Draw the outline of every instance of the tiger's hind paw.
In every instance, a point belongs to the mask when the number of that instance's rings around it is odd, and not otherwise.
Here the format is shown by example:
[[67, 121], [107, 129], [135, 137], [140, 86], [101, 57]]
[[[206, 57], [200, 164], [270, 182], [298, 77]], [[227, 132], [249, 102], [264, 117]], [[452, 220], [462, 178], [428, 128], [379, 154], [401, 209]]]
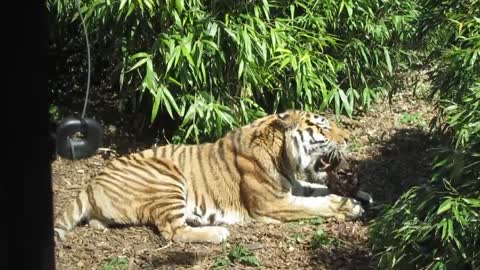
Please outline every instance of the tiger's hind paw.
[[221, 243], [227, 239], [230, 234], [227, 228], [219, 226], [214, 226], [192, 227], [189, 226], [181, 231], [177, 231], [173, 237], [172, 241], [179, 242], [204, 242], [217, 243], [215, 244]]

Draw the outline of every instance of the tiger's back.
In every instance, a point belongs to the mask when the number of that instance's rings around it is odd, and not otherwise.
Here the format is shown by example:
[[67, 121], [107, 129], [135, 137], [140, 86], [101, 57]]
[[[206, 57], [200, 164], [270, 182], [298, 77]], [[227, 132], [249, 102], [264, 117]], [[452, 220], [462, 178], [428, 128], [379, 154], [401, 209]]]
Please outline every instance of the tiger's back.
[[330, 216], [349, 215], [356, 216], [360, 210], [352, 200], [344, 210], [335, 197], [326, 197], [316, 203], [326, 202], [325, 206], [314, 209], [305, 204], [293, 205], [292, 189], [299, 183], [294, 182], [294, 172], [308, 165], [314, 156], [324, 154], [346, 143], [346, 133], [331, 123], [319, 124], [326, 120], [320, 116], [298, 111], [293, 111], [284, 114], [270, 115], [229, 133], [224, 137], [213, 143], [194, 145], [165, 145], [116, 159], [107, 165], [65, 211], [57, 218], [55, 227], [58, 235], [62, 240], [64, 233], [74, 228], [81, 220], [88, 220], [91, 226], [101, 229], [110, 224], [155, 224], [164, 237], [175, 241], [212, 242], [220, 242], [228, 238], [228, 229], [216, 225], [244, 223], [254, 219], [270, 222], [283, 221], [318, 215]]

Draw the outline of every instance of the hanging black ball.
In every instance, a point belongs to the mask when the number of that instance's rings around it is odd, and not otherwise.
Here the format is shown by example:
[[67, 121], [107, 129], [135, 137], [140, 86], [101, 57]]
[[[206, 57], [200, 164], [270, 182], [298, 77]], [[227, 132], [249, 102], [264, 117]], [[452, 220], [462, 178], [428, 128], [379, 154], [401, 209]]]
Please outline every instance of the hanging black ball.
[[100, 124], [96, 120], [89, 118], [67, 117], [62, 120], [58, 125], [56, 131], [56, 142], [57, 154], [64, 158], [73, 160], [87, 158], [93, 156], [98, 148], [101, 146], [103, 137], [103, 130]]

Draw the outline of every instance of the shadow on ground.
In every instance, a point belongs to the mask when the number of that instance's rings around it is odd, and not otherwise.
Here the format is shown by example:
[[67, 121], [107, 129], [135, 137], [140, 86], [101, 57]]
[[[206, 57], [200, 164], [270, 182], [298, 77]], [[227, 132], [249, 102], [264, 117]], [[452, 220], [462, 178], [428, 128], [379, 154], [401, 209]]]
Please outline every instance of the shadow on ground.
[[413, 186], [423, 184], [428, 179], [431, 174], [431, 165], [433, 156], [431, 150], [436, 144], [429, 133], [423, 129], [417, 128], [403, 128], [395, 130], [393, 134], [389, 139], [378, 142], [376, 149], [372, 149], [373, 154], [367, 159], [362, 159], [358, 160], [359, 172], [359, 178], [365, 189], [369, 191], [372, 195], [377, 204], [386, 203], [393, 203], [406, 191]]
[[160, 268], [161, 269], [174, 269], [180, 267], [190, 267], [194, 265], [199, 261], [205, 258], [207, 254], [198, 252], [184, 251], [167, 251], [160, 257], [153, 258], [151, 261], [151, 265], [156, 269]]

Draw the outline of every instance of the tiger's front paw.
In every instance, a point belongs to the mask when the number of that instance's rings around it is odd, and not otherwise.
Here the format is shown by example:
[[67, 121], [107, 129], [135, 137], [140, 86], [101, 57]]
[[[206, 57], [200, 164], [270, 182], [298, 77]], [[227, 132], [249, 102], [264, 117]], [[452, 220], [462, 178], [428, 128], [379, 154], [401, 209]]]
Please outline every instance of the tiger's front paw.
[[331, 194], [329, 195], [332, 208], [334, 212], [334, 216], [339, 219], [344, 220], [353, 220], [358, 218], [362, 216], [365, 212], [360, 202], [354, 199]]

